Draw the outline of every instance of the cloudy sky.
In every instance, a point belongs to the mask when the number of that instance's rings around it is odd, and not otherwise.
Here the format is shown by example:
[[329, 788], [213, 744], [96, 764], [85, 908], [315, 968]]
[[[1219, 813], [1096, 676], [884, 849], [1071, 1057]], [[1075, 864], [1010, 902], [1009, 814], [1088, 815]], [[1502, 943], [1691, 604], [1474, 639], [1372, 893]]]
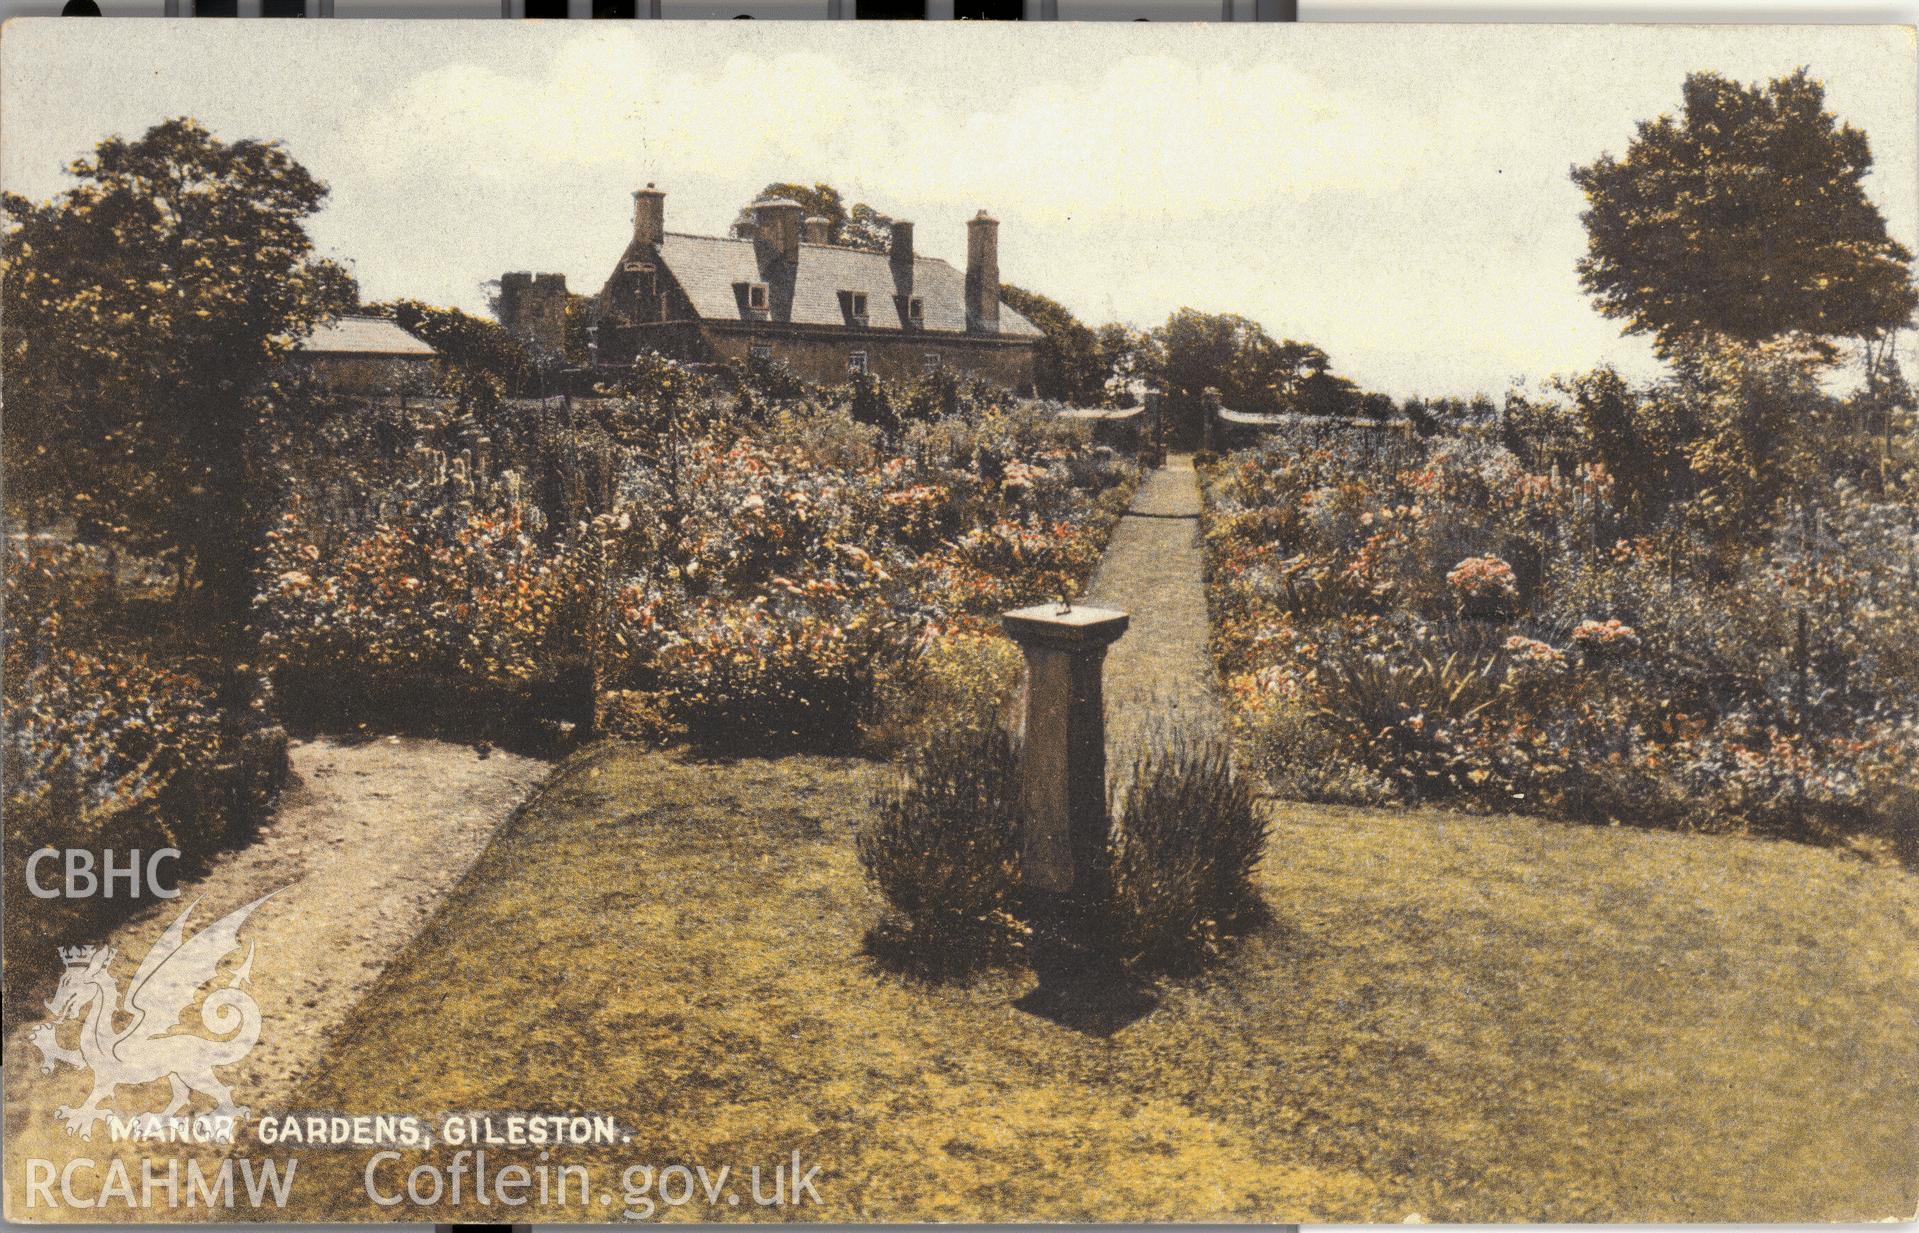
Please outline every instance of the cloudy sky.
[[1001, 218], [1002, 276], [1061, 300], [1087, 320], [1155, 324], [1179, 306], [1247, 314], [1275, 333], [1324, 345], [1342, 372], [1396, 395], [1489, 391], [1610, 360], [1638, 373], [1653, 371], [1647, 348], [1592, 312], [1572, 268], [1585, 243], [1569, 166], [1626, 146], [1635, 121], [1677, 108], [1683, 76], [1698, 68], [1756, 81], [1809, 65], [1838, 115], [1868, 132], [1878, 165], [1867, 187], [1902, 242], [1919, 240], [1915, 51], [1910, 28], [1040, 25], [717, 23], [60, 22], [12, 21], [0, 37], [0, 184], [38, 198], [60, 190], [63, 164], [109, 133], [135, 134], [165, 115], [193, 114], [223, 137], [276, 137], [333, 189], [312, 230], [323, 249], [353, 266], [369, 299], [407, 295], [482, 310], [481, 282], [511, 268], [563, 272], [576, 290], [597, 291], [629, 233], [632, 189], [652, 180], [666, 191], [669, 229], [720, 235], [740, 205], [768, 180], [826, 181], [892, 215], [916, 219], [921, 251], [964, 263], [964, 220], [983, 206]]

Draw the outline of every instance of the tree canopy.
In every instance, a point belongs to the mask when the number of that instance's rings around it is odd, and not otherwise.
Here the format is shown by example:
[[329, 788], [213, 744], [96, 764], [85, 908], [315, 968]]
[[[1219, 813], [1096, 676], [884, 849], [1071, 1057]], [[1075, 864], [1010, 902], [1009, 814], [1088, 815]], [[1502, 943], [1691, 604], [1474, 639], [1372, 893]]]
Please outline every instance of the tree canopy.
[[1159, 367], [1152, 333], [1125, 324], [1110, 322], [1099, 327], [1096, 333], [1099, 361], [1105, 388], [1105, 401], [1117, 405], [1136, 406], [1140, 386], [1146, 385]]
[[1258, 414], [1288, 411], [1325, 415], [1349, 413], [1356, 408], [1360, 394], [1351, 381], [1332, 375], [1326, 351], [1306, 342], [1273, 339], [1259, 323], [1235, 314], [1214, 314], [1183, 307], [1152, 333], [1149, 379], [1156, 379], [1165, 392], [1174, 421], [1187, 441], [1197, 440], [1201, 427], [1201, 394], [1208, 386], [1218, 390], [1225, 407]]
[[[447, 391], [463, 402], [488, 403], [508, 395], [544, 395], [557, 367], [573, 358], [568, 355], [542, 355], [498, 321], [412, 299], [401, 299], [368, 305], [366, 312], [388, 318], [435, 349]], [[569, 299], [567, 320], [569, 351], [576, 314]]]
[[1911, 252], [1888, 236], [1884, 219], [1865, 194], [1863, 180], [1873, 164], [1866, 135], [1825, 110], [1823, 87], [1803, 70], [1761, 86], [1746, 86], [1710, 72], [1693, 73], [1684, 84], [1682, 113], [1641, 123], [1622, 160], [1609, 154], [1571, 172], [1590, 204], [1582, 216], [1590, 245], [1577, 270], [1604, 315], [1625, 321], [1628, 332], [1653, 334], [1662, 354], [1671, 358], [1691, 341], [1714, 334], [1749, 343], [1797, 332], [1814, 338], [1869, 337], [1909, 324], [1919, 300], [1910, 281]]
[[[792, 200], [802, 205], [806, 217], [821, 217], [828, 222], [828, 243], [869, 251], [884, 252], [890, 249], [893, 219], [863, 202], [848, 205], [839, 189], [821, 182], [810, 186], [792, 182], [774, 182], [765, 186], [757, 197], [774, 197]], [[735, 232], [749, 234], [754, 221], [750, 202], [742, 207], [734, 224]]]
[[1107, 374], [1100, 352], [1098, 336], [1069, 310], [1049, 297], [1009, 284], [1002, 284], [1001, 297], [1005, 303], [1045, 332], [1035, 352], [1035, 384], [1037, 395], [1078, 406], [1097, 405], [1104, 399]]
[[137, 140], [110, 137], [68, 168], [77, 183], [49, 203], [8, 195], [3, 291], [8, 405], [5, 426], [10, 481], [9, 506], [38, 501], [40, 514], [73, 513], [95, 531], [171, 557], [199, 575], [221, 621], [243, 622], [249, 598], [252, 539], [250, 452], [271, 401], [261, 396], [275, 366], [317, 322], [355, 302], [354, 281], [336, 265], [315, 256], [304, 223], [322, 204], [328, 190], [277, 143], [255, 140], [221, 141], [192, 119], [177, 118], [156, 125]]

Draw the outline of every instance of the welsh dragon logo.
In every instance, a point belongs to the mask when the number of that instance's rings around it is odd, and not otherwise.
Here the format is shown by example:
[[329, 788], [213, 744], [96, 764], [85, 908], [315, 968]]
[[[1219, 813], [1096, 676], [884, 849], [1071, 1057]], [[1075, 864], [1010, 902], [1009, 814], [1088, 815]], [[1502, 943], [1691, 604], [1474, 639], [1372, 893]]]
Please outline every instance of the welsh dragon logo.
[[[239, 946], [238, 932], [249, 916], [277, 890], [236, 910], [188, 938], [186, 924], [198, 900], [185, 907], [141, 961], [123, 1000], [110, 968], [116, 950], [81, 947], [60, 949], [65, 971], [53, 998], [44, 1004], [53, 1018], [35, 1026], [28, 1038], [42, 1053], [42, 1072], [52, 1072], [57, 1062], [92, 1071], [93, 1089], [80, 1107], [61, 1106], [56, 1112], [69, 1133], [90, 1140], [93, 1124], [114, 1114], [103, 1106], [119, 1087], [169, 1079], [172, 1098], [159, 1117], [179, 1115], [197, 1092], [214, 1100], [213, 1114], [243, 1119], [249, 1110], [234, 1103], [231, 1088], [214, 1074], [215, 1069], [241, 1061], [259, 1041], [261, 1022], [259, 1007], [247, 992], [254, 950], [249, 942], [244, 961], [226, 984], [207, 995], [199, 1008], [200, 1023], [220, 1040], [195, 1034], [181, 1022], [201, 989], [216, 978], [219, 963]], [[58, 1026], [73, 1018], [82, 1018], [77, 1050], [58, 1044]]]

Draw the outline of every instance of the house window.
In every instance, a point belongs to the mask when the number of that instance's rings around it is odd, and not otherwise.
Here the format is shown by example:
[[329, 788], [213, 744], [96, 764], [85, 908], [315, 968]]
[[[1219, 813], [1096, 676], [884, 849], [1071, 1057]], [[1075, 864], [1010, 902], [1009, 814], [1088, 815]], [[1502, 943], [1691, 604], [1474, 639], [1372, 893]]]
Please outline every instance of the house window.
[[940, 353], [930, 351], [923, 353], [922, 364], [923, 370], [929, 373], [938, 371], [942, 366]]
[[637, 261], [630, 261], [623, 264], [624, 272], [635, 274], [650, 274], [654, 272], [655, 267], [648, 263]]
[[758, 310], [765, 310], [768, 306], [768, 288], [766, 284], [760, 283], [749, 284], [748, 291], [748, 303], [750, 308]]
[[767, 344], [752, 344], [749, 349], [750, 358], [755, 361], [770, 361], [773, 357], [772, 347]]
[[865, 351], [850, 352], [848, 366], [849, 373], [864, 374], [868, 373], [868, 357]]
[[843, 311], [852, 324], [865, 325], [868, 315], [868, 298], [865, 292], [843, 291], [840, 293]]
[[916, 324], [923, 321], [923, 300], [918, 297], [911, 297], [908, 303], [908, 319]]

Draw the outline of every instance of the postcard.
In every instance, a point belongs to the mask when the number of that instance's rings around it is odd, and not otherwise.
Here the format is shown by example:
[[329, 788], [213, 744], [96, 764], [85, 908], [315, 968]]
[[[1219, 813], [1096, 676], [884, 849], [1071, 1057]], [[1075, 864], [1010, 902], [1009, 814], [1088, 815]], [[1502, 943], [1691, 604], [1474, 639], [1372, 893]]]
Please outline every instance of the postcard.
[[1919, 65], [1911, 27], [12, 21], [0, 35], [0, 478], [4, 478], [4, 1213], [22, 1222], [1724, 1222], [1908, 1220], [1919, 1210], [1919, 423], [1914, 401]]

